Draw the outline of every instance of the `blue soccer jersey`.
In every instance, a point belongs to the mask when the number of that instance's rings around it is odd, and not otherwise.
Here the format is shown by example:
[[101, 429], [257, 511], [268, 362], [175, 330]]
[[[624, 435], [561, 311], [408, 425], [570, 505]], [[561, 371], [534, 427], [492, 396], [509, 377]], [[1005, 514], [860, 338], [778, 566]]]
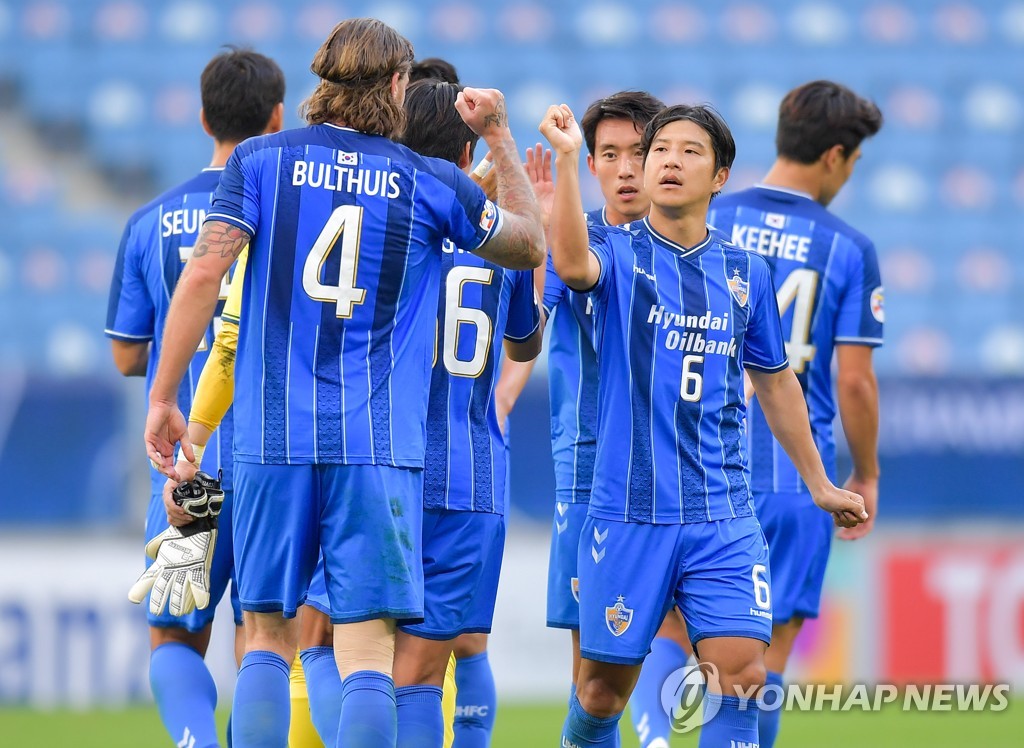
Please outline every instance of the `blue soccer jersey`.
[[[833, 422], [836, 412], [832, 391], [831, 366], [835, 344], [880, 346], [883, 338], [884, 299], [876, 251], [871, 241], [826, 210], [807, 194], [761, 185], [713, 200], [709, 221], [732, 238], [733, 243], [763, 256], [771, 266], [789, 358], [805, 392], [813, 434], [831, 480], [836, 480]], [[755, 397], [748, 416], [750, 463], [754, 492], [807, 492], [806, 486], [780, 444], [772, 435]]]
[[[192, 179], [160, 196], [134, 213], [127, 223], [118, 252], [109, 299], [105, 333], [110, 338], [131, 343], [151, 342], [146, 381], [147, 398], [158, 365], [163, 332], [172, 294], [185, 263], [190, 256], [204, 218], [209, 209], [223, 168], [208, 168]], [[195, 389], [219, 324], [219, 316], [227, 295], [228, 280], [225, 276], [215, 317], [188, 369], [178, 391], [178, 404], [183, 413], [189, 413]], [[204, 454], [202, 469], [214, 475], [223, 468], [226, 489], [231, 489], [232, 414], [229, 410]], [[151, 481], [154, 492], [161, 490], [166, 479], [151, 467]]]
[[697, 247], [685, 248], [658, 234], [646, 219], [620, 227], [590, 227], [590, 246], [602, 265], [599, 280], [592, 292], [599, 373], [599, 430], [594, 484], [589, 512], [592, 517], [623, 521], [672, 524], [712, 521], [752, 515], [742, 424], [745, 412], [743, 367], [769, 372], [781, 371], [788, 365], [769, 268], [763, 259], [727, 243], [712, 232]]
[[509, 271], [445, 242], [442, 263], [442, 288], [437, 309], [437, 330], [427, 418], [426, 457], [424, 475], [424, 508], [504, 513], [506, 485], [506, 448], [497, 418], [494, 395], [500, 368], [503, 340], [522, 342], [537, 332], [540, 320], [531, 271]]
[[267, 464], [365, 464], [418, 468], [424, 465], [425, 423], [443, 239], [474, 250], [500, 231], [501, 214], [476, 184], [449, 162], [422, 157], [388, 139], [325, 123], [252, 139], [239, 146], [229, 160], [207, 220], [227, 221], [251, 234], [236, 370], [236, 459]]
[[[564, 503], [586, 503], [590, 500], [597, 444], [598, 371], [593, 339], [592, 301], [588, 295], [575, 292], [567, 287], [555, 272], [552, 257], [548, 256], [543, 305], [549, 318], [550, 336], [548, 346], [549, 388], [552, 452], [554, 463], [557, 501]], [[605, 213], [603, 209], [586, 213], [587, 226], [606, 226]]]

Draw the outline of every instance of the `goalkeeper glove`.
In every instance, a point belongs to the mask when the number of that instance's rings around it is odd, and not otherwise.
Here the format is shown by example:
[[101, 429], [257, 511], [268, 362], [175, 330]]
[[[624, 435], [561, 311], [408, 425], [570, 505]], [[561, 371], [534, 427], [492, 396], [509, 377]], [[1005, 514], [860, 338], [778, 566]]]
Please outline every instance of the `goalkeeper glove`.
[[174, 501], [196, 519], [188, 525], [181, 527], [172, 526], [146, 544], [146, 554], [155, 561], [140, 577], [128, 592], [131, 602], [141, 603], [151, 588], [150, 612], [159, 616], [166, 605], [173, 616], [181, 616], [208, 606], [210, 598], [210, 572], [218, 531], [217, 518], [223, 505], [224, 493], [220, 488], [220, 481], [200, 471], [192, 481], [182, 482], [175, 489], [172, 495]]

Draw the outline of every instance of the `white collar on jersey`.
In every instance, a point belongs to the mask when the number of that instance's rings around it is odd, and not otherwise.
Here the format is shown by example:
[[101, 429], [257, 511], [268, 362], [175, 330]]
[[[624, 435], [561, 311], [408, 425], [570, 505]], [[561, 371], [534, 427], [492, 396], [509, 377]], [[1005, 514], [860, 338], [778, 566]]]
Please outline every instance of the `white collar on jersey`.
[[810, 194], [802, 191], [790, 189], [775, 185], [771, 185], [763, 183], [756, 183], [753, 187], [760, 189], [775, 191], [805, 198], [813, 201], [814, 199]]
[[345, 131], [357, 133], [362, 132], [347, 126], [343, 126], [328, 122], [322, 123], [329, 127], [340, 130]]
[[202, 172], [223, 171], [225, 167], [223, 166], [210, 166], [202, 169]]
[[680, 252], [683, 258], [700, 252], [707, 248], [712, 241], [714, 237], [709, 227], [707, 235], [703, 240], [693, 247], [686, 247], [668, 238], [661, 234], [651, 226], [648, 217], [644, 217], [641, 222], [651, 234], [659, 241]]

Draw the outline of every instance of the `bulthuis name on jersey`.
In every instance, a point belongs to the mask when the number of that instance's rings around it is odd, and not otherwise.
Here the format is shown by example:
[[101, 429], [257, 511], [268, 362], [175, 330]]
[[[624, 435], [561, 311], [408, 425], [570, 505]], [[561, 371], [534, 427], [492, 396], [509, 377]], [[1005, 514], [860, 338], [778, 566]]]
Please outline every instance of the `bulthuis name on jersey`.
[[[738, 346], [734, 336], [730, 335], [728, 340], [713, 340], [704, 336], [703, 331], [729, 330], [729, 312], [714, 316], [710, 310], [701, 315], [685, 315], [667, 311], [663, 305], [652, 305], [649, 314], [647, 322], [669, 331], [663, 340], [667, 349], [695, 353], [715, 354], [736, 357], [738, 352]], [[669, 328], [683, 328], [682, 331]]]
[[353, 166], [307, 161], [295, 161], [291, 184], [296, 187], [306, 186], [369, 196], [380, 196], [390, 199], [397, 198], [400, 194], [400, 175], [395, 172], [373, 169], [366, 170]]

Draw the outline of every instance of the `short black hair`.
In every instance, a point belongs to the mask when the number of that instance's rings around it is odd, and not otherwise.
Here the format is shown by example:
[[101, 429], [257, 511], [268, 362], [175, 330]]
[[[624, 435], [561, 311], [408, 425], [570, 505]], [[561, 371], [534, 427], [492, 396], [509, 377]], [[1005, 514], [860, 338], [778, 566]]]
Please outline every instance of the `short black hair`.
[[643, 133], [644, 129], [653, 117], [666, 105], [648, 92], [627, 90], [619, 92], [593, 102], [586, 110], [580, 123], [589, 154], [593, 157], [596, 147], [596, 133], [598, 125], [604, 120], [615, 119], [629, 120], [633, 123], [639, 133]]
[[400, 142], [421, 155], [440, 158], [456, 164], [464, 152], [466, 143], [470, 143], [470, 153], [475, 147], [479, 138], [462, 119], [455, 107], [456, 98], [464, 87], [434, 79], [424, 79], [411, 84], [407, 89], [404, 107], [406, 112], [407, 124]]
[[675, 105], [663, 108], [648, 124], [643, 134], [641, 145], [645, 164], [653, 140], [660, 129], [676, 121], [686, 120], [698, 125], [708, 133], [715, 157], [715, 169], [730, 168], [735, 160], [736, 152], [735, 141], [727, 124], [714, 108], [706, 104], [697, 105]]
[[427, 79], [434, 79], [453, 84], [459, 84], [460, 80], [455, 67], [444, 59], [433, 57], [414, 62], [410, 74], [410, 83]]
[[284, 101], [285, 77], [279, 66], [271, 58], [247, 49], [230, 48], [212, 59], [202, 72], [200, 84], [202, 106], [206, 122], [215, 139], [224, 142], [239, 142], [262, 133], [266, 127], [275, 107]]
[[780, 104], [778, 125], [776, 135], [777, 156], [804, 164], [813, 164], [825, 152], [836, 145], [842, 145], [847, 159], [856, 150], [864, 139], [874, 135], [880, 130], [883, 120], [881, 112], [875, 103], [859, 96], [847, 87], [831, 81], [817, 80], [803, 85], [789, 92]]

